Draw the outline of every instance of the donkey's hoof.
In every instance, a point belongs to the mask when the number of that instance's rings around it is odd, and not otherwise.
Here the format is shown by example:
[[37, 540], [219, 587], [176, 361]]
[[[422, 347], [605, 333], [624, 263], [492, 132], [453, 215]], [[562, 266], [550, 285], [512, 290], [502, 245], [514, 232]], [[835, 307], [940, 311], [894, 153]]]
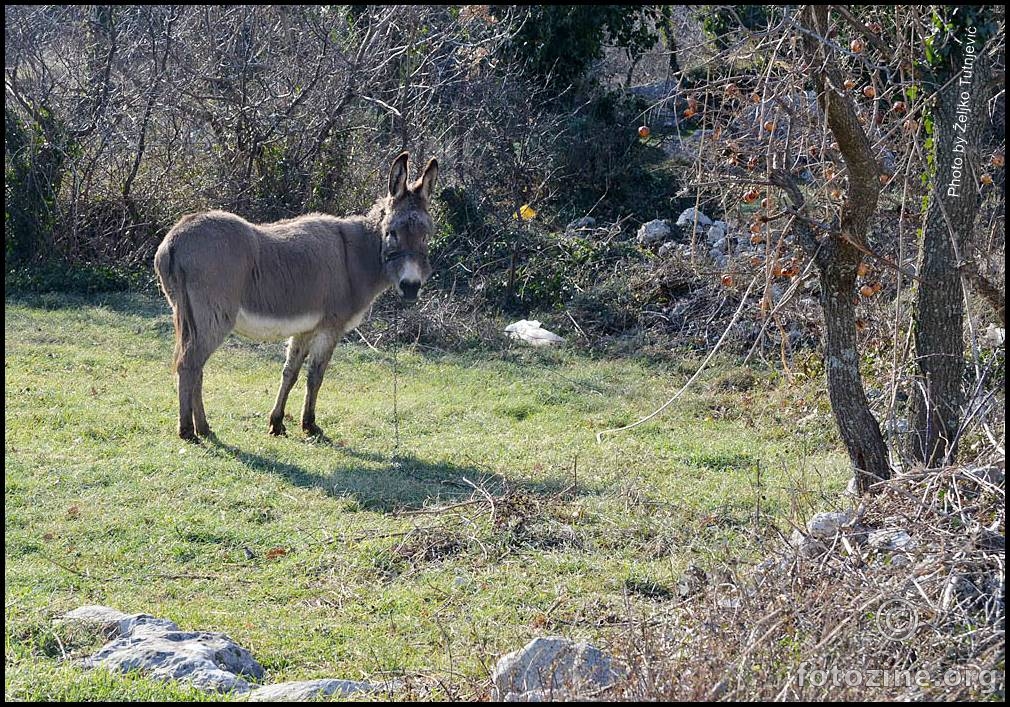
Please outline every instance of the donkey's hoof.
[[199, 443], [199, 439], [194, 429], [190, 428], [181, 428], [178, 432], [178, 436], [183, 440], [193, 443]]
[[205, 423], [204, 424], [196, 426], [196, 434], [201, 437], [208, 437], [212, 435], [211, 427]]
[[286, 436], [286, 428], [282, 422], [271, 422], [269, 426], [269, 434], [273, 436]]
[[302, 428], [305, 434], [310, 437], [324, 437], [325, 435], [322, 429], [314, 423], [303, 423]]

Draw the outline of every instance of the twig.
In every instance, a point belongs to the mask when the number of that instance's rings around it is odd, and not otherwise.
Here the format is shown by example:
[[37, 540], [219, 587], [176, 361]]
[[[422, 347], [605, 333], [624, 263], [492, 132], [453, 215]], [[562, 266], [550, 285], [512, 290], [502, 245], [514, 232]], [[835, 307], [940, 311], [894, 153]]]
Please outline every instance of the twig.
[[700, 375], [715, 354], [719, 350], [738, 319], [744, 308], [750, 293], [758, 279], [756, 274], [746, 289], [740, 304], [719, 340], [706, 357], [699, 368], [689, 379], [680, 390], [653, 412], [633, 423], [622, 427], [602, 430], [596, 434], [596, 440], [598, 444], [602, 444], [603, 435], [629, 430], [641, 425], [657, 416], [680, 397]]

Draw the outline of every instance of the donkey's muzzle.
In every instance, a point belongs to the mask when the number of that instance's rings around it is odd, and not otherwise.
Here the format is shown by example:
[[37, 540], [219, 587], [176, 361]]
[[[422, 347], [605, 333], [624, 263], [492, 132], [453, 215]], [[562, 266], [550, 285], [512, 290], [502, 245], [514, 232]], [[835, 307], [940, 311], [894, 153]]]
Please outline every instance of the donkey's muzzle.
[[399, 283], [399, 287], [402, 299], [406, 302], [411, 304], [416, 302], [421, 285], [421, 281], [409, 280], [404, 280]]

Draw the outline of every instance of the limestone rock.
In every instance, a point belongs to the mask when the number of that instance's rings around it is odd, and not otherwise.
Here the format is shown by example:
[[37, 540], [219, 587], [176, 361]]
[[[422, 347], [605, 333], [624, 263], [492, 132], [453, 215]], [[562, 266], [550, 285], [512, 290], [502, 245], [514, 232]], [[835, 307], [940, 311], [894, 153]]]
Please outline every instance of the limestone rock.
[[680, 227], [691, 228], [695, 227], [695, 221], [697, 218], [697, 227], [700, 229], [706, 229], [713, 225], [713, 220], [699, 210], [696, 210], [693, 206], [684, 210], [679, 216], [675, 224]]
[[619, 675], [612, 665], [611, 657], [585, 641], [577, 643], [561, 637], [541, 637], [533, 640], [522, 649], [506, 655], [499, 660], [493, 674], [494, 691], [497, 698], [506, 701], [537, 701], [568, 697], [589, 696], [614, 684]]
[[652, 221], [645, 223], [639, 228], [637, 235], [637, 240], [640, 245], [651, 245], [665, 242], [672, 234], [672, 230], [665, 220], [657, 219]]
[[253, 690], [249, 695], [248, 702], [274, 702], [309, 701], [319, 697], [335, 695], [346, 696], [363, 693], [378, 693], [388, 689], [388, 686], [374, 685], [370, 683], [339, 679], [316, 679], [318, 680], [284, 682], [265, 686]]
[[807, 534], [811, 537], [821, 540], [830, 540], [840, 533], [841, 528], [849, 523], [852, 519], [851, 513], [846, 512], [822, 512], [814, 515], [807, 523]]
[[174, 622], [144, 614], [129, 615], [108, 607], [85, 605], [64, 615], [63, 620], [93, 624], [115, 638], [83, 662], [86, 667], [101, 666], [115, 672], [139, 671], [155, 679], [184, 681], [203, 691], [244, 693], [251, 690], [246, 678], [261, 680], [265, 674], [263, 669], [248, 651], [223, 634], [197, 631], [182, 631]]

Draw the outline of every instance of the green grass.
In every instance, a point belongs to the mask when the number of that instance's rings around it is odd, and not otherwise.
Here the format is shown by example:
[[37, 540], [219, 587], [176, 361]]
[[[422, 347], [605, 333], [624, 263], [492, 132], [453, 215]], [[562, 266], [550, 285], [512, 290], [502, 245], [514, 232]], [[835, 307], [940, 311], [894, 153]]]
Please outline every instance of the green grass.
[[[283, 345], [257, 345], [232, 338], [210, 359], [205, 380], [206, 408], [217, 437], [194, 446], [175, 437], [176, 394], [169, 365], [173, 337], [168, 309], [159, 301], [123, 293], [84, 298], [56, 295], [7, 298], [5, 322], [5, 693], [7, 700], [193, 700], [198, 693], [138, 678], [83, 671], [65, 658], [87, 655], [101, 640], [69, 635], [52, 618], [80, 605], [97, 604], [170, 618], [186, 629], [223, 631], [254, 653], [274, 681], [328, 677], [359, 679], [404, 676], [425, 697], [480, 696], [496, 657], [548, 632], [606, 643], [632, 609], [641, 614], [675, 601], [676, 582], [686, 565], [756, 557], [768, 518], [784, 518], [814, 496], [835, 495], [847, 477], [823, 398], [813, 387], [791, 388], [767, 370], [739, 373], [723, 360], [662, 418], [596, 445], [595, 431], [635, 421], [680, 388], [698, 362], [665, 365], [630, 359], [602, 359], [571, 351], [508, 350], [456, 355], [401, 351], [399, 355], [400, 455], [395, 462], [391, 365], [379, 353], [353, 344], [337, 348], [321, 393], [317, 420], [330, 439], [309, 442], [289, 420], [290, 437], [274, 439], [265, 433], [283, 358]], [[473, 498], [473, 483], [497, 498], [493, 513], [486, 503], [464, 505], [449, 513], [416, 512]], [[296, 420], [304, 389], [300, 382], [288, 405]]]

